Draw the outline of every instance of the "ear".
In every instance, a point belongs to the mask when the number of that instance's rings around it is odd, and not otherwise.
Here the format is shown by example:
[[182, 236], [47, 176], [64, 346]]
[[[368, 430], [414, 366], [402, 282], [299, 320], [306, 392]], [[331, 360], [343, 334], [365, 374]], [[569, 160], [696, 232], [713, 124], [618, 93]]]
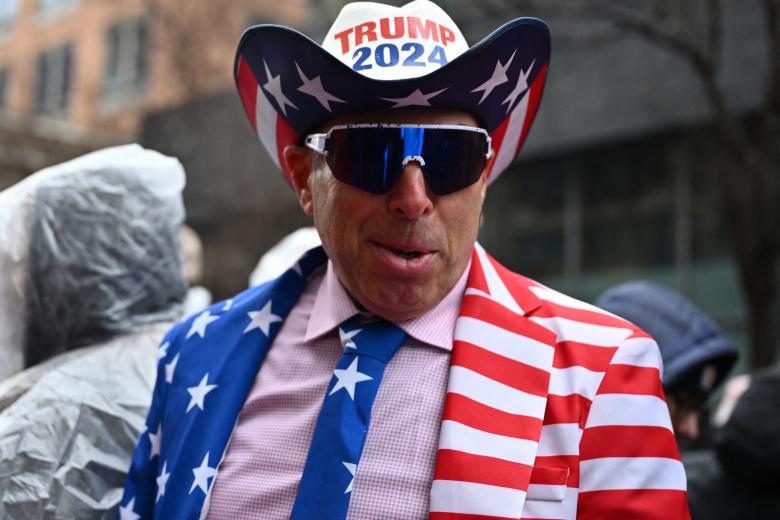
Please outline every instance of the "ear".
[[311, 154], [309, 150], [302, 146], [292, 144], [285, 147], [283, 151], [283, 158], [290, 173], [292, 185], [303, 211], [308, 215], [313, 215], [313, 205], [312, 194], [309, 182], [309, 178], [312, 172], [312, 165]]

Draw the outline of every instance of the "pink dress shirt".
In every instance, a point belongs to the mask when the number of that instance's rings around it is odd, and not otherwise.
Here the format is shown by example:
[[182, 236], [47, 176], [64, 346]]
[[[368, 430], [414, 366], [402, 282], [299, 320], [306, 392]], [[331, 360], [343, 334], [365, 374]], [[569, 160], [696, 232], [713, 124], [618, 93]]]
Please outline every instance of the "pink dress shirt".
[[[238, 421], [213, 485], [207, 507], [209, 520], [242, 518], [289, 519], [320, 408], [333, 371], [342, 351], [338, 330], [339, 325], [359, 312], [337, 278], [329, 261], [326, 271], [315, 274], [278, 333], [239, 415]], [[396, 324], [408, 333], [407, 341], [388, 364], [372, 410], [372, 419], [354, 481], [347, 519], [423, 519], [428, 517], [430, 486], [432, 481], [454, 329], [467, 279], [468, 267], [453, 289], [434, 309], [415, 319]]]

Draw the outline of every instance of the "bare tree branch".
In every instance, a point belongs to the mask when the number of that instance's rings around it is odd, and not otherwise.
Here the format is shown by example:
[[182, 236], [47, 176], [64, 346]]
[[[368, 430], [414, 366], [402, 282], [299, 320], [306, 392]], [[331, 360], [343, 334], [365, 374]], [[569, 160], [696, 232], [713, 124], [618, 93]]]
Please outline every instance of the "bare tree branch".
[[[769, 72], [768, 91], [768, 106], [772, 107], [772, 111], [775, 115], [780, 114], [780, 0], [763, 0], [763, 6], [768, 34], [768, 68]], [[775, 120], [770, 123], [776, 129], [780, 125], [780, 121]]]
[[722, 9], [720, 0], [706, 0], [705, 5], [705, 16], [707, 20], [706, 27], [707, 36], [706, 41], [707, 41], [705, 53], [714, 70], [718, 69], [720, 65], [722, 48]]

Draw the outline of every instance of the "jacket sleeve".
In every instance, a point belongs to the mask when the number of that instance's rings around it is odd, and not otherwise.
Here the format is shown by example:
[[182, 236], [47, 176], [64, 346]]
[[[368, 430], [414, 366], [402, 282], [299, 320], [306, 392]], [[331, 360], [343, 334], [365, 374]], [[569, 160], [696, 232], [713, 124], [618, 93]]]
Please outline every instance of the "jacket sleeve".
[[680, 458], [661, 384], [661, 358], [656, 343], [644, 333], [638, 332], [619, 346], [606, 371], [590, 408], [580, 444], [580, 482], [577, 519], [686, 520], [690, 518], [687, 503], [685, 473]]
[[159, 452], [162, 441], [160, 427], [166, 396], [166, 371], [174, 368], [178, 358], [176, 339], [180, 325], [173, 328], [163, 341], [158, 351], [162, 356], [158, 364], [156, 381], [152, 395], [152, 400], [143, 431], [136, 446], [126, 480], [122, 499], [120, 503], [120, 514], [122, 518], [137, 518], [131, 512], [141, 518], [152, 518], [157, 496], [157, 478], [161, 473]]

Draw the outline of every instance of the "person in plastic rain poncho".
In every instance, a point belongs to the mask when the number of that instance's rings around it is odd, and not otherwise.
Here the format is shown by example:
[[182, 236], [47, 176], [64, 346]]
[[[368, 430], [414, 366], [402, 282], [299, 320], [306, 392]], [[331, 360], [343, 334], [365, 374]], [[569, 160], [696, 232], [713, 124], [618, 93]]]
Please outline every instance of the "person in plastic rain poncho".
[[[165, 331], [178, 316], [186, 289], [179, 233], [184, 214], [181, 193], [186, 179], [179, 161], [132, 145], [100, 151], [41, 171], [0, 193], [0, 378], [0, 494], [0, 518], [114, 518], [132, 450], [140, 434], [154, 381], [157, 344]], [[24, 367], [31, 367], [7, 378]]]

